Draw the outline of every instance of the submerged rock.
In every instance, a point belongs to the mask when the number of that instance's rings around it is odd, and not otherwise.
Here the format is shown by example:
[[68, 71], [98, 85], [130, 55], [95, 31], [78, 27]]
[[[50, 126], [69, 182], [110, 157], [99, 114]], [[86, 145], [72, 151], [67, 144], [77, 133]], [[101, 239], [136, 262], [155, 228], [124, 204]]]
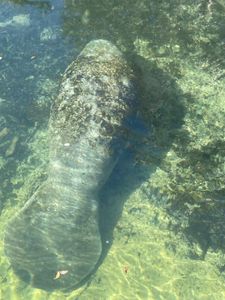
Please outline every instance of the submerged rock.
[[57, 37], [56, 33], [55, 33], [51, 27], [47, 27], [45, 28], [44, 28], [42, 32], [40, 34], [40, 40], [43, 41], [55, 40]]
[[9, 128], [5, 127], [1, 130], [0, 131], [0, 140], [4, 138], [4, 137], [8, 135], [9, 131], [10, 131]]
[[8, 157], [13, 155], [15, 151], [17, 143], [19, 139], [18, 136], [15, 136], [12, 140], [10, 144], [5, 153], [5, 156]]
[[30, 16], [27, 14], [19, 14], [21, 15], [17, 15], [8, 20], [7, 20], [4, 22], [0, 22], [0, 28], [3, 28], [9, 26], [16, 26], [14, 27], [21, 26], [29, 26], [30, 24]]
[[49, 125], [50, 147], [50, 160], [47, 180], [38, 189], [21, 210], [9, 223], [5, 232], [5, 252], [8, 257], [15, 272], [24, 280], [30, 282], [33, 286], [44, 289], [68, 289], [79, 286], [94, 270], [102, 252], [101, 235], [99, 231], [98, 201], [98, 192], [111, 173], [117, 161], [120, 154], [126, 146], [126, 128], [122, 123], [132, 115], [135, 108], [135, 93], [132, 72], [118, 49], [108, 41], [97, 40], [89, 43], [80, 54], [76, 60], [70, 64], [63, 77], [59, 94], [52, 107]]

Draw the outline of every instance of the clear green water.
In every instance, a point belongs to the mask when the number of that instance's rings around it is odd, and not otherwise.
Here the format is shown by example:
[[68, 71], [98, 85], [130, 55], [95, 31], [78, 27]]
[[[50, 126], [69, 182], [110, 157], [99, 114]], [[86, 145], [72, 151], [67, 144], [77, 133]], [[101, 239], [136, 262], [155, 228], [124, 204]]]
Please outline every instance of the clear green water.
[[[0, 184], [0, 300], [14, 299], [154, 299], [225, 299], [225, 227], [224, 223], [225, 203], [225, 75], [224, 66], [225, 44], [225, 5], [224, 1], [164, 1], [31, 1], [1, 1], [0, 8]], [[47, 129], [50, 105], [56, 96], [60, 78], [66, 67], [89, 41], [98, 38], [108, 39], [118, 46], [132, 65], [139, 80], [140, 114], [146, 125], [147, 133], [136, 130], [129, 157], [121, 161], [114, 173], [113, 178], [102, 191], [101, 220], [104, 241], [110, 241], [108, 252], [97, 271], [83, 287], [68, 294], [57, 292], [49, 293], [33, 288], [19, 280], [12, 271], [3, 250], [4, 229], [9, 219], [30, 197], [34, 191], [45, 178], [48, 154]], [[112, 236], [109, 230], [115, 226]]]

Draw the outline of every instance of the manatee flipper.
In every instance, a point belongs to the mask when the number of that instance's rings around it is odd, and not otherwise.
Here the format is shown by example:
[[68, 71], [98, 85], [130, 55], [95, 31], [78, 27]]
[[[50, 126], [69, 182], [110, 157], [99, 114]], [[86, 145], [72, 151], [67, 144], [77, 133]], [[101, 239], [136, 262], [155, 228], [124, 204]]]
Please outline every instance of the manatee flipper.
[[126, 130], [123, 122], [132, 115], [134, 110], [135, 94], [132, 72], [119, 50], [109, 42], [104, 40], [97, 40], [88, 43], [75, 61], [70, 64], [63, 76], [59, 94], [52, 106], [49, 124], [49, 157], [48, 178], [37, 190], [24, 206], [9, 222], [5, 231], [5, 252], [8, 257], [15, 272], [23, 279], [30, 282], [33, 286], [47, 290], [54, 289], [60, 289], [64, 290], [79, 286], [94, 269], [100, 257], [102, 249], [101, 236], [99, 230], [98, 201], [98, 193], [102, 186], [109, 176], [126, 144]]

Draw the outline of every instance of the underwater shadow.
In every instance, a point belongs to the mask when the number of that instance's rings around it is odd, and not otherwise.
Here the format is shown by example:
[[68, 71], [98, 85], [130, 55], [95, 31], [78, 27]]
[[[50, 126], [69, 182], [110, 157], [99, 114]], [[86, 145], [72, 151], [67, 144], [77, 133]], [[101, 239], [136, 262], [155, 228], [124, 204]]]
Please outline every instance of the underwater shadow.
[[[169, 150], [177, 131], [182, 125], [185, 112], [184, 108], [180, 100], [181, 91], [177, 86], [173, 78], [154, 64], [142, 58], [132, 54], [130, 55], [131, 63], [138, 81], [138, 99], [140, 103], [138, 116], [144, 124], [144, 128], [135, 123], [130, 129], [130, 143], [128, 147], [121, 156], [110, 177], [105, 184], [100, 193], [100, 229], [103, 248], [101, 257], [97, 264], [95, 269], [86, 280], [86, 283], [92, 274], [93, 275], [104, 260], [113, 243], [113, 231], [122, 215], [123, 208], [130, 195], [137, 189], [155, 172], [156, 168], [160, 166], [161, 162]], [[157, 136], [160, 131], [164, 131], [164, 139]], [[166, 119], [162, 119], [166, 111]], [[147, 81], [142, 78], [148, 78]]]

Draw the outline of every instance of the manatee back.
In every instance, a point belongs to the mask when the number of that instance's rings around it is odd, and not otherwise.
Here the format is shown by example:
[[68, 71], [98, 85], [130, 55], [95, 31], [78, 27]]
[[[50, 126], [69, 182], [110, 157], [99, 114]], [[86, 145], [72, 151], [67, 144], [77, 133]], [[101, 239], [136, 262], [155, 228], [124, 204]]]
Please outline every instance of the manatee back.
[[[135, 107], [135, 96], [134, 77], [132, 71], [123, 57], [121, 53], [115, 46], [108, 42], [103, 40], [98, 40], [89, 43], [74, 62], [68, 67], [63, 77], [61, 88], [58, 97], [54, 103], [51, 114], [50, 125], [51, 138], [50, 143], [50, 156], [52, 164], [60, 161], [64, 164], [74, 168], [82, 166], [81, 169], [88, 170], [90, 176], [98, 181], [96, 184], [103, 182], [111, 172], [121, 152], [124, 149], [127, 142], [127, 132], [123, 122], [134, 113]], [[86, 185], [93, 189], [91, 182]], [[55, 175], [54, 166], [52, 170]]]

